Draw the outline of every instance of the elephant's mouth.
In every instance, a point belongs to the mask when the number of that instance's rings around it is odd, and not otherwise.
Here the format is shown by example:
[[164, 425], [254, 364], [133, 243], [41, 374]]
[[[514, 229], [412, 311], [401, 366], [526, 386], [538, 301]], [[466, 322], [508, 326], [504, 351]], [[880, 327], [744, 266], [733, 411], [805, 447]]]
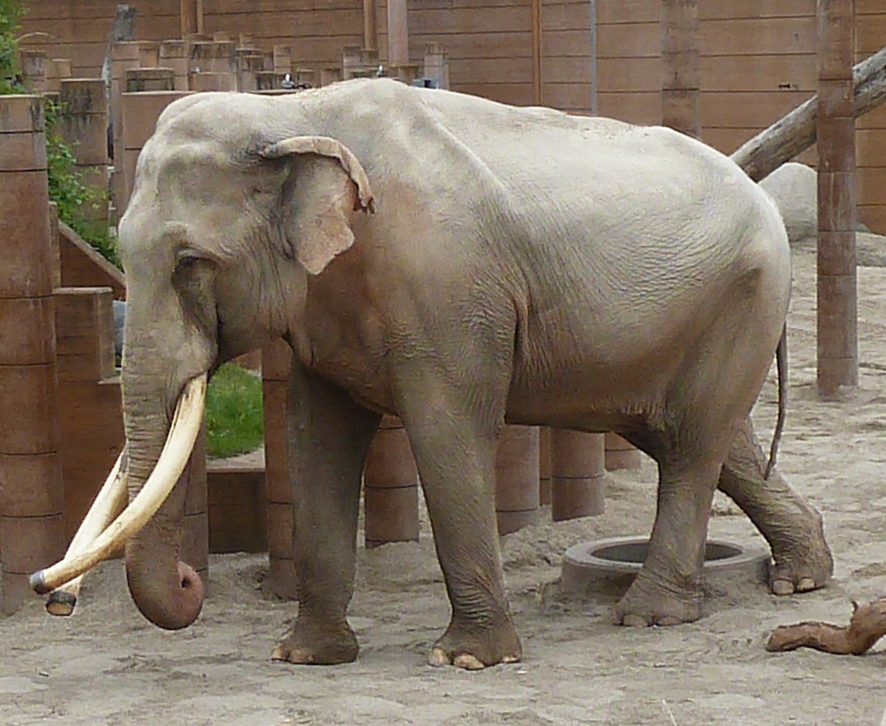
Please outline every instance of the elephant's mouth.
[[188, 461], [201, 426], [208, 376], [204, 373], [189, 381], [180, 395], [164, 447], [151, 474], [138, 494], [112, 523], [107, 523], [128, 490], [120, 459], [87, 514], [64, 559], [49, 568], [34, 573], [30, 579], [31, 588], [42, 594], [57, 590], [52, 599], [60, 606], [56, 613], [51, 606], [47, 609], [56, 614], [69, 614], [72, 610], [78, 584], [73, 588], [74, 594], [66, 593], [65, 586], [80, 577], [120, 548], [146, 525], [169, 495], [182, 473]]

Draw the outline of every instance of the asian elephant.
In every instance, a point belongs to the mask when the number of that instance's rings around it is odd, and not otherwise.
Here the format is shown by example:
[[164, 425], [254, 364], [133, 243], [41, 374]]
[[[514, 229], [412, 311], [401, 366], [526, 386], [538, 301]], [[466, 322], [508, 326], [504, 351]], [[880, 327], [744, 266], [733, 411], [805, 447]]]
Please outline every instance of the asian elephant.
[[[197, 94], [177, 101], [164, 112], [138, 161], [133, 196], [118, 231], [128, 284], [123, 383], [130, 489], [137, 492], [157, 461], [177, 399], [189, 380], [283, 335], [294, 351], [290, 432], [294, 454], [294, 546], [300, 603], [296, 622], [275, 648], [274, 658], [302, 664], [353, 661], [359, 648], [345, 615], [353, 591], [359, 498], [363, 461], [382, 413], [397, 414], [405, 424], [418, 466], [452, 610], [450, 624], [430, 654], [430, 663], [475, 668], [521, 659], [521, 646], [509, 613], [495, 528], [493, 482], [496, 435], [505, 422], [620, 434], [658, 461], [658, 509], [645, 565], [615, 612], [623, 624], [678, 624], [699, 618], [699, 574], [713, 494], [718, 485], [748, 513], [773, 548], [772, 590], [784, 593], [820, 587], [833, 571], [820, 517], [776, 472], [764, 479], [765, 459], [748, 415], [767, 374], [785, 321], [791, 281], [788, 243], [780, 216], [768, 196], [725, 156], [677, 132], [535, 108], [515, 108], [470, 96], [373, 79], [351, 81], [293, 95]], [[163, 628], [183, 628], [197, 617], [203, 596], [193, 571], [178, 560], [184, 495], [175, 490], [149, 524], [125, 546], [129, 589], [142, 613]]]

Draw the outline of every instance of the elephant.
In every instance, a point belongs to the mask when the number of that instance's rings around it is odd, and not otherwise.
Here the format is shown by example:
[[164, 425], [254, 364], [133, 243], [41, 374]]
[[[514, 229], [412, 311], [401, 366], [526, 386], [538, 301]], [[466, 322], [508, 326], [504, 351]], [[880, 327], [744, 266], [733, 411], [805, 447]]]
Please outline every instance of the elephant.
[[[345, 616], [354, 588], [358, 515], [363, 461], [383, 413], [400, 417], [414, 451], [451, 608], [451, 622], [430, 650], [429, 663], [472, 669], [521, 660], [522, 651], [505, 592], [493, 500], [495, 437], [506, 422], [619, 434], [656, 460], [659, 473], [657, 509], [645, 563], [614, 611], [617, 625], [673, 625], [700, 618], [700, 571], [713, 495], [718, 486], [749, 515], [772, 549], [770, 588], [778, 595], [822, 587], [834, 568], [819, 514], [774, 469], [770, 477], [749, 417], [779, 343], [789, 303], [791, 274], [788, 240], [775, 203], [728, 158], [700, 142], [668, 129], [570, 115], [546, 108], [518, 108], [455, 92], [410, 87], [388, 79], [358, 79], [285, 96], [201, 92], [176, 101], [165, 110], [138, 160], [132, 197], [119, 225], [119, 243], [129, 285], [122, 378], [130, 492], [139, 493], [158, 461], [180, 394], [223, 362], [283, 336], [293, 350], [289, 419], [294, 506], [293, 541], [299, 605], [296, 621], [275, 646], [273, 658], [294, 663], [334, 664], [355, 660], [359, 646]], [[203, 591], [195, 572], [179, 559], [184, 493], [170, 483], [171, 493], [150, 521], [125, 544], [129, 590], [142, 614], [162, 628], [185, 628], [199, 614]]]

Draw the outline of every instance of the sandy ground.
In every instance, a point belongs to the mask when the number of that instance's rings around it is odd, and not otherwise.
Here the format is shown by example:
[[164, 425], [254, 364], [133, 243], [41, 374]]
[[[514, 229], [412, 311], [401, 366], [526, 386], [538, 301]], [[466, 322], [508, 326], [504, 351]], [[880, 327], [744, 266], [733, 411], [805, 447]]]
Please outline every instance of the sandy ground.
[[[548, 521], [502, 540], [513, 610], [524, 644], [525, 662], [472, 673], [426, 666], [428, 648], [448, 622], [448, 604], [426, 525], [420, 543], [391, 545], [360, 554], [357, 592], [350, 613], [363, 649], [357, 663], [336, 667], [295, 667], [268, 661], [272, 645], [294, 613], [294, 605], [262, 596], [263, 556], [221, 555], [211, 560], [213, 594], [197, 624], [172, 635], [148, 625], [130, 603], [119, 561], [104, 564], [83, 591], [81, 609], [72, 619], [50, 619], [37, 599], [17, 615], [0, 621], [0, 723], [22, 726], [62, 719], [67, 725], [194, 724], [268, 726], [298, 724], [582, 725], [587, 724], [779, 724], [886, 725], [886, 640], [864, 657], [828, 655], [808, 650], [772, 655], [763, 649], [765, 635], [778, 624], [814, 618], [846, 623], [853, 599], [868, 601], [886, 592], [886, 268], [859, 269], [861, 385], [838, 403], [819, 403], [814, 392], [814, 255], [801, 249], [795, 255], [795, 295], [790, 316], [791, 407], [780, 460], [781, 471], [824, 513], [827, 534], [836, 559], [836, 578], [825, 590], [777, 599], [760, 584], [737, 579], [718, 586], [706, 602], [704, 617], [696, 623], [671, 628], [627, 629], [609, 625], [613, 597], [564, 599], [555, 585], [563, 552], [570, 544], [606, 536], [649, 533], [654, 503], [654, 469], [648, 461], [641, 471], [612, 474], [604, 516], [554, 525]], [[763, 543], [746, 518], [724, 499], [717, 499], [710, 533], [750, 545]], [[771, 377], [754, 412], [761, 436], [767, 438], [774, 422], [775, 385]]]

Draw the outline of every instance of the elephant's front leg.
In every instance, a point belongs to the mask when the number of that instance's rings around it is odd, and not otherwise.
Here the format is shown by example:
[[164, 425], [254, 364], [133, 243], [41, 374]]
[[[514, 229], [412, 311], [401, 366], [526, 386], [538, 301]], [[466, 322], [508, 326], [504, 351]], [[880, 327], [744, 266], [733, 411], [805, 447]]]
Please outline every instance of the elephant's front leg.
[[450, 664], [467, 669], [478, 669], [495, 664], [519, 661], [522, 656], [521, 645], [510, 616], [505, 590], [494, 508], [494, 460], [496, 429], [494, 421], [479, 422], [476, 415], [463, 410], [460, 395], [452, 398], [429, 385], [420, 406], [405, 413], [401, 412], [412, 442], [452, 610], [451, 621], [443, 636], [434, 644], [428, 661], [435, 666]]
[[738, 429], [719, 479], [719, 488], [736, 502], [755, 524], [770, 544], [774, 561], [769, 574], [770, 589], [774, 594], [783, 595], [822, 587], [830, 578], [833, 572], [833, 560], [824, 536], [822, 518], [819, 512], [789, 486], [777, 469], [773, 469], [768, 480], [764, 478], [766, 466], [766, 457], [755, 434], [749, 417]]
[[347, 393], [297, 368], [293, 371], [290, 395], [290, 473], [293, 484], [294, 519], [293, 548], [299, 603], [298, 618], [275, 648], [272, 658], [302, 664], [333, 664], [354, 661], [358, 651], [356, 638], [346, 619], [346, 611], [354, 590], [356, 542], [362, 467], [380, 417], [355, 403]]

